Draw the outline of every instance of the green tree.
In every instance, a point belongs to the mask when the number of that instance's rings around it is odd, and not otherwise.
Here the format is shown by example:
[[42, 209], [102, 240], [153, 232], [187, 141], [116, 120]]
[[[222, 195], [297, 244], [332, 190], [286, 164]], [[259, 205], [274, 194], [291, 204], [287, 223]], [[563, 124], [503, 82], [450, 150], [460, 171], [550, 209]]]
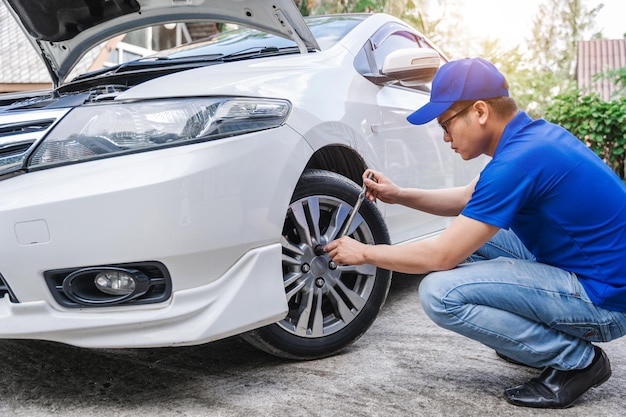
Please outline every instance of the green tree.
[[408, 6], [410, 0], [386, 0], [384, 3], [384, 12], [397, 17], [401, 17]]
[[602, 8], [603, 4], [590, 8], [585, 0], [544, 0], [540, 5], [533, 19], [531, 38], [527, 40], [529, 50], [527, 62], [532, 63], [532, 76], [528, 79], [527, 92], [532, 93], [534, 97], [527, 103], [526, 110], [534, 117], [541, 116], [553, 97], [570, 90], [575, 85], [575, 70], [578, 41], [599, 35], [595, 31], [595, 17]]
[[440, 22], [443, 16], [439, 16], [435, 17], [428, 14], [426, 4], [428, 4], [428, 0], [407, 0], [401, 14], [395, 16], [401, 18], [411, 25], [426, 36], [434, 40], [432, 35], [436, 35], [436, 29]]
[[451, 59], [463, 58], [471, 55], [470, 51], [476, 40], [466, 35], [464, 19], [462, 12], [464, 0], [408, 0], [402, 14], [397, 16], [413, 26], [428, 38]]
[[603, 3], [591, 8], [586, 6], [587, 0], [545, 0], [540, 5], [536, 14], [533, 19], [532, 37], [529, 41], [529, 49], [533, 58], [540, 68], [559, 73], [565, 76], [573, 77], [575, 73], [578, 41], [595, 36], [595, 18], [603, 7]]
[[328, 0], [315, 0], [313, 1], [306, 1], [308, 12], [307, 14], [316, 15], [339, 13], [382, 12], [383, 13], [386, 1], [384, 0], [336, 0], [332, 1]]

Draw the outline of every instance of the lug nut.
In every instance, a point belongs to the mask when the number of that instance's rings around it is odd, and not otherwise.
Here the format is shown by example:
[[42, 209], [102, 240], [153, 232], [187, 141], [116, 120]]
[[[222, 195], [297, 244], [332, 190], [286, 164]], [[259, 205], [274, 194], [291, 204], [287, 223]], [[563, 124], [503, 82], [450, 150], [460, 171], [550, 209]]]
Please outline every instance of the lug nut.
[[309, 264], [307, 263], [305, 263], [301, 265], [301, 272], [306, 273], [308, 273], [310, 270], [311, 269]]
[[333, 270], [337, 269], [337, 265], [332, 261], [330, 261], [328, 265], [329, 267], [329, 269]]
[[316, 279], [315, 283], [318, 288], [320, 288], [324, 286], [325, 284], [325, 280], [322, 278], [320, 277]]

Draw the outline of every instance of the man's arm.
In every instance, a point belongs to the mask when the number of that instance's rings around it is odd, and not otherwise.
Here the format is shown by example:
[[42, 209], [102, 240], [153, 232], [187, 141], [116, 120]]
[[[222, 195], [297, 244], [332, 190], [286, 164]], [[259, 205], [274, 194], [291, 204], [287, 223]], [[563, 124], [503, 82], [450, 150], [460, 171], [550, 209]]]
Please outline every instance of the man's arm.
[[[391, 204], [400, 204], [414, 209], [441, 216], [456, 216], [461, 212], [471, 197], [479, 177], [474, 178], [467, 186], [431, 190], [427, 189], [405, 188], [398, 187], [383, 174], [372, 170], [366, 170], [363, 176], [364, 184], [368, 187], [366, 196], [373, 201], [377, 198], [384, 202]], [[370, 172], [375, 176], [371, 179], [366, 178]]]
[[329, 243], [325, 248], [334, 262], [341, 265], [345, 264], [350, 265], [371, 264], [382, 268], [404, 273], [419, 274], [454, 268], [490, 239], [500, 228], [460, 215], [451, 224], [442, 234], [435, 238], [406, 244], [394, 245], [366, 245], [348, 237], [344, 237]]

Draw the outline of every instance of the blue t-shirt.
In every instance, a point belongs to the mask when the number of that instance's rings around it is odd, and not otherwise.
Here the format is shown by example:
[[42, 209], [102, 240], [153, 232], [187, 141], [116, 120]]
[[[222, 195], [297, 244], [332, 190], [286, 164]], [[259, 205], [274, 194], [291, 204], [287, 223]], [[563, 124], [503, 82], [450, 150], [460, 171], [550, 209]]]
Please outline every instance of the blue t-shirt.
[[594, 304], [610, 310], [626, 311], [626, 187], [616, 174], [611, 171], [606, 164], [579, 140], [561, 127], [542, 120], [533, 120], [523, 112], [519, 112], [505, 128], [492, 158], [481, 173], [472, 197], [462, 212], [464, 216], [505, 229], [511, 228], [539, 261], [575, 273]]

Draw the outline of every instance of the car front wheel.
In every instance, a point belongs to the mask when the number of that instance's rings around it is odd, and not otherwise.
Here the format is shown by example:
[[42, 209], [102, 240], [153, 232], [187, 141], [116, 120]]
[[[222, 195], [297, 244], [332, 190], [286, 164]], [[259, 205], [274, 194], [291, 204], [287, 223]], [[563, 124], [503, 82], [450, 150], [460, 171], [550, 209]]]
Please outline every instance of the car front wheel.
[[[297, 186], [286, 214], [282, 235], [282, 251], [283, 279], [289, 310], [287, 316], [279, 322], [244, 334], [244, 339], [259, 348], [277, 356], [294, 359], [313, 359], [335, 354], [355, 341], [371, 326], [384, 302], [390, 286], [391, 272], [371, 265], [336, 265], [321, 249], [336, 237], [354, 204], [361, 188], [341, 175], [321, 170], [311, 170], [304, 173]], [[346, 235], [366, 244], [389, 244], [389, 236], [382, 217], [374, 204], [366, 198]]]

